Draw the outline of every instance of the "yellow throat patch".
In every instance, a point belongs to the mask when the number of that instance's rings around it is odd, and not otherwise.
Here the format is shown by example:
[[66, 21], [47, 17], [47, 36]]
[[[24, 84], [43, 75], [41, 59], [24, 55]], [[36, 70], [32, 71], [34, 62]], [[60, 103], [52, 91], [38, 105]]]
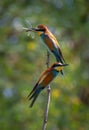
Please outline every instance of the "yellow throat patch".
[[64, 67], [60, 66], [56, 68], [57, 71], [61, 71], [63, 68]]
[[41, 31], [36, 32], [39, 34], [37, 35], [40, 35], [44, 33]]

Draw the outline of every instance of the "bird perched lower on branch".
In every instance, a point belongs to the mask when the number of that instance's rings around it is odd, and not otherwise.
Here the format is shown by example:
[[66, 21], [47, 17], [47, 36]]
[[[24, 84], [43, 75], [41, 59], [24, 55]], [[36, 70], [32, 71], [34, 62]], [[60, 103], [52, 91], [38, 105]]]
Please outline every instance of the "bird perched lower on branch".
[[55, 63], [49, 68], [41, 74], [39, 79], [34, 87], [28, 96], [29, 100], [33, 100], [32, 101], [30, 105], [30, 107], [32, 107], [34, 103], [40, 92], [50, 84], [50, 83], [58, 74], [63, 68], [63, 67], [69, 65], [67, 64], [63, 64], [59, 62]]

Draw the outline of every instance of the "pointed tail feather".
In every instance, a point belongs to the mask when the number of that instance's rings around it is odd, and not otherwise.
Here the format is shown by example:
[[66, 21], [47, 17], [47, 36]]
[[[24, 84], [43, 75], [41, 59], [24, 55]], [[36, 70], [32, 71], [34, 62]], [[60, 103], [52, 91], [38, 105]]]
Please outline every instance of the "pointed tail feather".
[[63, 57], [61, 52], [59, 50], [59, 53], [52, 51], [52, 52], [54, 55], [57, 61], [57, 62], [61, 62], [62, 64], [66, 62], [65, 61]]
[[34, 93], [29, 96], [29, 100], [31, 100], [36, 94], [36, 90]]
[[60, 48], [57, 49], [59, 49], [59, 53], [60, 57], [59, 55], [60, 61], [63, 61], [60, 63], [65, 63], [65, 60], [63, 56], [62, 52]]
[[64, 74], [63, 70], [59, 71], [61, 72], [61, 75], [65, 75]]
[[34, 87], [30, 93], [27, 97], [29, 98], [31, 94], [35, 91], [38, 84], [38, 82]]
[[60, 56], [56, 56], [56, 58], [57, 62], [61, 62], [63, 65], [64, 61]]
[[30, 105], [30, 107], [32, 107], [34, 103], [37, 98], [38, 95], [35, 95]]
[[42, 90], [42, 87], [38, 88], [34, 91], [34, 92], [29, 98], [29, 100], [33, 99], [30, 105], [31, 108], [35, 102], [35, 101], [37, 98], [39, 94]]

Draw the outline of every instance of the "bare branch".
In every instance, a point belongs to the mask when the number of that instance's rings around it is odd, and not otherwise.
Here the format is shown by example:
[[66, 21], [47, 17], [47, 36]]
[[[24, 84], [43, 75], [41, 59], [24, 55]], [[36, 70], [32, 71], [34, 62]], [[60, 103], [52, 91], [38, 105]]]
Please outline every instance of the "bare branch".
[[[47, 90], [47, 101], [45, 110], [44, 114], [44, 118], [42, 130], [45, 130], [47, 125], [48, 115], [49, 108], [50, 100], [50, 92], [51, 88], [50, 90], [50, 85], [48, 85]], [[47, 68], [49, 68], [50, 56], [49, 52], [47, 50], [47, 61], [46, 62]]]

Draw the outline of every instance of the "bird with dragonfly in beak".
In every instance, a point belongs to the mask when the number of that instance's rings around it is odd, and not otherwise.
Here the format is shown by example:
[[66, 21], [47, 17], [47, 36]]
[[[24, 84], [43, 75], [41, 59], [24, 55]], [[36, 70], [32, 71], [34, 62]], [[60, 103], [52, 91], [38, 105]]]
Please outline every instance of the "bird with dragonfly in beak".
[[[65, 61], [61, 50], [57, 40], [55, 37], [50, 31], [47, 27], [47, 26], [40, 24], [42, 25], [39, 25], [35, 28], [26, 29], [27, 32], [32, 31], [39, 33], [38, 34], [38, 36], [39, 34], [42, 39], [44, 44], [47, 48], [49, 51], [50, 52], [54, 55], [57, 61], [57, 62], [61, 62], [63, 65], [65, 62]], [[63, 72], [61, 69], [61, 74], [63, 74]]]

